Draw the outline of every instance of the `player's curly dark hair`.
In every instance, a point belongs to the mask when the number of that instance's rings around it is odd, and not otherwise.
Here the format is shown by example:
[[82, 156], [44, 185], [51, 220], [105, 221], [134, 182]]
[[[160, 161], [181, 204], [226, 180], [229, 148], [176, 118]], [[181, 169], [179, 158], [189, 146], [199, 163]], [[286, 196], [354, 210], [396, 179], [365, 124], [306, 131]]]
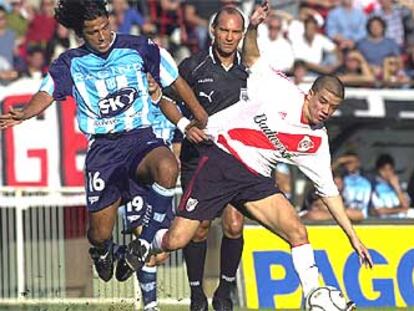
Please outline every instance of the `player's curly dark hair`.
[[93, 20], [99, 17], [103, 16], [108, 17], [108, 12], [106, 8], [106, 0], [59, 0], [55, 9], [55, 18], [57, 22], [70, 29], [73, 29], [78, 36], [82, 36], [82, 31], [84, 26], [84, 22], [89, 20]]

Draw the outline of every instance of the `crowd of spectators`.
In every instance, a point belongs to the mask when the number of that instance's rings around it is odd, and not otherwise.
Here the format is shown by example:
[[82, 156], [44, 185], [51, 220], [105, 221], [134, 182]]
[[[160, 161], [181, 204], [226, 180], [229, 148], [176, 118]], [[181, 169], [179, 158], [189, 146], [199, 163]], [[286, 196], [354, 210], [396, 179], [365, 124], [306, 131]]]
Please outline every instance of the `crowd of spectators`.
[[[410, 0], [270, 0], [273, 10], [268, 19], [259, 29], [259, 47], [265, 57], [273, 64], [274, 68], [293, 76], [297, 83], [305, 82], [313, 79], [315, 75], [323, 73], [337, 73], [345, 83], [351, 86], [409, 88], [413, 86], [414, 70], [414, 2]], [[190, 54], [207, 47], [210, 40], [209, 31], [209, 22], [213, 14], [224, 5], [238, 6], [247, 16], [260, 0], [110, 0], [112, 27], [120, 33], [145, 34], [172, 52], [178, 62]], [[4, 85], [30, 73], [34, 54], [36, 59], [35, 64], [39, 67], [39, 58], [43, 58], [42, 65], [36, 71], [45, 72], [49, 63], [65, 49], [76, 46], [80, 39], [55, 22], [53, 17], [55, 0], [0, 0], [0, 84]]]
[[[392, 156], [388, 154], [382, 154], [377, 157], [375, 164], [375, 172], [372, 174], [365, 174], [358, 154], [353, 152], [348, 152], [335, 160], [332, 167], [335, 182], [342, 196], [348, 217], [355, 222], [361, 221], [369, 217], [386, 219], [393, 218], [413, 218], [413, 209], [410, 209], [411, 199], [409, 193], [404, 191], [395, 168], [395, 162]], [[314, 189], [310, 189], [305, 198], [302, 209], [302, 218], [309, 220], [328, 220], [333, 218], [327, 209], [315, 193]]]
[[[412, 87], [413, 69], [412, 70], [414, 35], [414, 2], [401, 0], [368, 0], [364, 1], [350, 0], [326, 1], [300, 1], [298, 5], [298, 14], [293, 16], [282, 10], [275, 10], [267, 22], [260, 31], [261, 41], [260, 45], [276, 68], [294, 76], [296, 83], [305, 82], [316, 74], [331, 73], [339, 75], [346, 85], [357, 87], [379, 87], [408, 88]], [[288, 64], [287, 53], [293, 56], [293, 65]], [[269, 41], [278, 46], [271, 51]], [[284, 58], [286, 62], [280, 63], [280, 58]], [[297, 73], [298, 65], [301, 70]]]

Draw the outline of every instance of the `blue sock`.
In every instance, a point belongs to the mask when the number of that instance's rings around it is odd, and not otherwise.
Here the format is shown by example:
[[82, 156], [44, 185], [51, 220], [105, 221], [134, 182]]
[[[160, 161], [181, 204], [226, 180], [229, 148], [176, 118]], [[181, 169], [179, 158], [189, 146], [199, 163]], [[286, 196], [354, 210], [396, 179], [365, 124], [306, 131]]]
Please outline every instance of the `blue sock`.
[[141, 270], [137, 271], [137, 278], [139, 282], [141, 290], [144, 308], [144, 309], [154, 307], [157, 305], [156, 296], [157, 293], [156, 284], [157, 271], [155, 266], [153, 267], [144, 266]]
[[162, 228], [162, 224], [166, 218], [168, 209], [172, 209], [172, 200], [175, 193], [175, 189], [167, 189], [155, 183], [151, 187], [151, 189], [147, 197], [148, 208], [145, 216], [143, 229], [140, 238], [151, 244], [157, 231]]

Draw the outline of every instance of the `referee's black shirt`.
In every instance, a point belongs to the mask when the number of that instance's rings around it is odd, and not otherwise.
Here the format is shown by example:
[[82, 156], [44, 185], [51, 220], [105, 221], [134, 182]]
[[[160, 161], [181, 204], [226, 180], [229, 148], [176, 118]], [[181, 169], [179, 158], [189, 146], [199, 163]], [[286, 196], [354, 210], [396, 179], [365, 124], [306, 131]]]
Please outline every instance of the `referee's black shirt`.
[[[179, 66], [180, 75], [185, 79], [192, 89], [200, 103], [205, 109], [209, 116], [230, 106], [236, 103], [247, 96], [246, 88], [248, 75], [245, 66], [242, 65], [240, 56], [237, 52], [233, 65], [226, 69], [215, 54], [211, 46], [209, 50], [200, 52], [184, 60]], [[181, 178], [182, 184], [185, 189], [195, 170], [198, 164], [200, 154], [197, 146], [184, 139], [181, 150], [180, 161], [181, 159]], [[165, 95], [177, 101], [182, 100], [176, 96], [170, 87], [163, 91]]]
[[[240, 54], [236, 55], [233, 65], [227, 71], [215, 54], [211, 46], [209, 50], [200, 52], [184, 60], [179, 66], [179, 73], [191, 87], [200, 103], [209, 115], [211, 115], [228, 107], [236, 103], [246, 95], [247, 74], [246, 69], [241, 63]], [[165, 95], [175, 100], [179, 100], [170, 88], [163, 91]]]

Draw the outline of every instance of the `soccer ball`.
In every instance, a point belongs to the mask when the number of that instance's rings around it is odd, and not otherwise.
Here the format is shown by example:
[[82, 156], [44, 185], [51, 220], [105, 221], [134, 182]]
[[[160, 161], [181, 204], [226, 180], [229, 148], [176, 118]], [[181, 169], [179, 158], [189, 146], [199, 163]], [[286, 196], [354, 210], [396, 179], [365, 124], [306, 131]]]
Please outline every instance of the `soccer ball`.
[[329, 286], [320, 287], [315, 289], [309, 293], [305, 300], [305, 310], [310, 311], [344, 311], [348, 310], [347, 302], [341, 291], [333, 287]]

